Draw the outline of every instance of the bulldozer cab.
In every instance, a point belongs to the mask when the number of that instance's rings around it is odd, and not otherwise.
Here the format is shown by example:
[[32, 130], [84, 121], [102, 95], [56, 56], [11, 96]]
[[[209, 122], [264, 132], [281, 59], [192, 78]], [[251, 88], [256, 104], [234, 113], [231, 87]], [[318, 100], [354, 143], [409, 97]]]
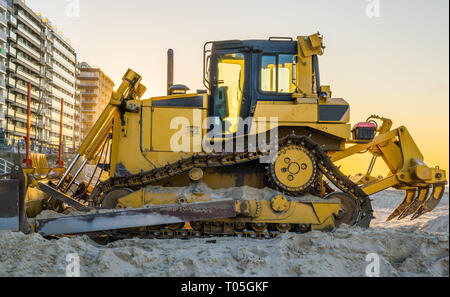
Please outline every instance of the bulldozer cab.
[[[210, 91], [208, 115], [220, 121], [226, 134], [235, 134], [238, 130], [239, 118], [246, 119], [253, 116], [257, 101], [294, 101], [293, 94], [297, 92], [296, 82], [297, 41], [290, 39], [249, 40], [245, 41], [226, 41], [212, 42], [205, 44], [205, 54], [204, 81], [205, 85]], [[247, 127], [241, 131], [248, 133]]]

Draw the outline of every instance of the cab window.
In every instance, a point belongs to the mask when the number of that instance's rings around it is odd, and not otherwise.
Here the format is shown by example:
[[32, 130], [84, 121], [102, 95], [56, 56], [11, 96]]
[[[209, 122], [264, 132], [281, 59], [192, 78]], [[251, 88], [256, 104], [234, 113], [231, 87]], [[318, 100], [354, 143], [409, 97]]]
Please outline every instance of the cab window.
[[295, 76], [295, 66], [293, 63], [294, 59], [294, 55], [279, 54], [281, 55], [263, 55], [261, 59], [261, 82], [260, 87], [261, 91], [265, 92], [274, 93], [294, 93], [296, 89], [295, 84], [293, 83]]
[[215, 116], [219, 118], [223, 122], [224, 126], [228, 128], [225, 134], [234, 133], [236, 132], [239, 119], [243, 93], [244, 84], [245, 62], [244, 55], [239, 53], [234, 53], [232, 54], [223, 54], [218, 57], [217, 72], [217, 86], [214, 93], [214, 110]]

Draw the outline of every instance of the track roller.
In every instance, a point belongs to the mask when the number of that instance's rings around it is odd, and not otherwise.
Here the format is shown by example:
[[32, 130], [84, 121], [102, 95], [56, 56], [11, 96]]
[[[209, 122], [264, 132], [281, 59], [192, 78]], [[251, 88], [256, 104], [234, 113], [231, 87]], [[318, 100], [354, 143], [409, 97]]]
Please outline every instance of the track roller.
[[266, 230], [267, 228], [267, 224], [265, 223], [252, 223], [251, 226], [252, 229], [257, 232], [262, 232]]

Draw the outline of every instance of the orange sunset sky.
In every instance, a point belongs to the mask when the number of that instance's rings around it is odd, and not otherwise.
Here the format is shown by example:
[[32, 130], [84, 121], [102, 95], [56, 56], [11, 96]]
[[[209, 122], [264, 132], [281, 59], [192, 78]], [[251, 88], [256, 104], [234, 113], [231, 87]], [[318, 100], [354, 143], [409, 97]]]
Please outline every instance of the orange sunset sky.
[[[175, 82], [186, 84], [193, 90], [202, 89], [202, 49], [205, 42], [211, 40], [242, 39], [266, 39], [271, 36], [286, 36], [309, 35], [318, 31], [325, 36], [326, 53], [321, 59], [321, 81], [331, 85], [334, 97], [344, 98], [352, 105], [351, 122], [364, 121], [370, 114], [377, 114], [394, 119], [394, 126], [406, 125], [422, 151], [429, 166], [438, 165], [448, 171], [449, 165], [449, 14], [448, 0], [310, 0], [238, 0], [221, 1], [185, 0], [160, 1], [140, 0], [26, 0], [27, 4], [50, 19], [71, 41], [78, 53], [79, 59], [100, 67], [118, 84], [127, 68], [131, 68], [143, 75], [144, 84], [148, 87], [147, 96], [165, 95], [166, 79], [166, 52], [169, 47], [175, 49]], [[343, 166], [348, 173], [365, 172], [369, 160], [357, 159]], [[375, 1], [379, 4], [376, 17], [368, 17], [366, 10]], [[68, 5], [79, 5], [79, 14], [67, 13]], [[376, 173], [386, 173], [382, 167], [376, 167]]]

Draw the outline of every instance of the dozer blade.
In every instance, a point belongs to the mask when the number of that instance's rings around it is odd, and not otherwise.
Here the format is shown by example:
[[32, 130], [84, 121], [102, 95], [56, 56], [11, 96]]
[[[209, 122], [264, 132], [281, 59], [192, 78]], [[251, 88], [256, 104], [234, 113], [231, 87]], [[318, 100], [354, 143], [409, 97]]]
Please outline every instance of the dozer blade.
[[128, 209], [102, 213], [37, 220], [35, 224], [35, 230], [43, 236], [76, 234], [103, 231], [150, 226], [171, 224], [189, 222], [201, 221], [213, 219], [231, 218], [237, 216], [235, 200], [218, 200], [209, 202], [201, 202], [189, 204], [160, 205], [137, 209]]
[[400, 220], [418, 211], [418, 210], [421, 206], [426, 201], [429, 196], [431, 187], [426, 187], [422, 188], [419, 188], [419, 192], [418, 194], [404, 211], [399, 215], [398, 220]]
[[419, 217], [428, 212], [430, 212], [435, 209], [442, 199], [445, 192], [445, 185], [444, 183], [442, 184], [434, 184], [433, 187], [433, 192], [422, 204], [419, 208], [414, 214], [411, 219], [412, 220], [419, 218]]
[[25, 205], [26, 187], [25, 176], [20, 166], [17, 165], [12, 168], [10, 175], [11, 179], [4, 180], [0, 180], [0, 230], [20, 231], [25, 233], [29, 231], [26, 216]]
[[20, 215], [19, 212], [19, 181], [15, 180], [0, 180], [0, 230], [4, 230], [19, 231], [20, 227], [19, 220]]
[[416, 189], [408, 189], [410, 190], [406, 190], [406, 194], [404, 199], [402, 202], [394, 211], [388, 218], [387, 221], [390, 221], [402, 214], [407, 207], [413, 202], [415, 198], [417, 193]]

